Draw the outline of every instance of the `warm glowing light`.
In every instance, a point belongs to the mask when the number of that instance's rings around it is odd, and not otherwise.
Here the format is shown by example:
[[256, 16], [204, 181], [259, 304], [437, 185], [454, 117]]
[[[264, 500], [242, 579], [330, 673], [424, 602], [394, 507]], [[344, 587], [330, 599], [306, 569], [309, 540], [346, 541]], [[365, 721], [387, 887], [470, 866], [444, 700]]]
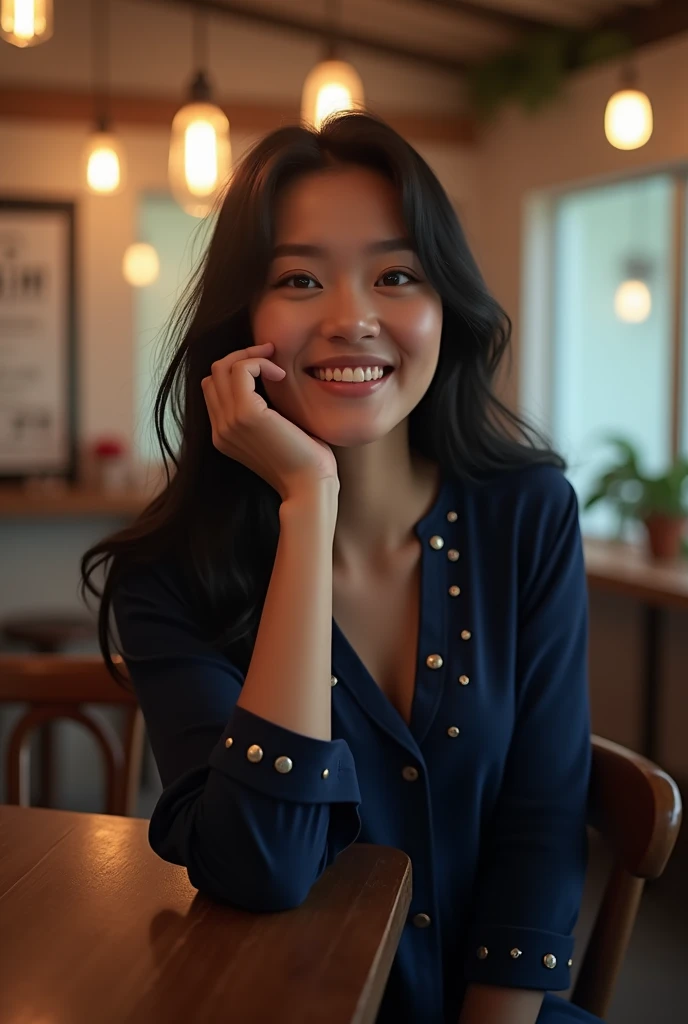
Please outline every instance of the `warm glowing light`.
[[642, 323], [649, 317], [652, 307], [652, 299], [650, 290], [645, 282], [638, 280], [627, 280], [620, 285], [616, 292], [614, 303], [616, 315], [620, 320], [630, 323]]
[[339, 111], [361, 109], [364, 105], [364, 93], [362, 81], [356, 70], [347, 62], [335, 60], [328, 60], [320, 63], [311, 70], [305, 80], [302, 93], [301, 116], [302, 122], [309, 124], [318, 129], [326, 117]]
[[219, 189], [226, 180], [231, 171], [232, 159], [229, 121], [221, 109], [210, 103], [199, 102], [187, 104], [178, 111], [173, 121], [169, 160], [169, 178], [172, 191], [176, 199], [185, 211], [196, 217], [203, 217], [210, 209]]
[[53, 35], [53, 0], [0, 0], [0, 37], [20, 48], [37, 45], [48, 40]]
[[645, 93], [635, 89], [624, 89], [614, 94], [608, 102], [605, 114], [605, 133], [610, 144], [621, 150], [630, 150], [639, 148], [647, 143], [653, 133], [653, 110], [649, 99]]
[[134, 287], [144, 287], [150, 285], [158, 278], [160, 269], [159, 258], [156, 250], [152, 245], [145, 243], [134, 243], [127, 248], [124, 254], [122, 265], [123, 274], [127, 282]]
[[122, 191], [124, 184], [124, 177], [123, 154], [121, 146], [117, 138], [109, 133], [96, 131], [90, 136], [87, 142], [84, 153], [85, 173], [85, 180], [88, 190], [99, 195], [112, 195]]

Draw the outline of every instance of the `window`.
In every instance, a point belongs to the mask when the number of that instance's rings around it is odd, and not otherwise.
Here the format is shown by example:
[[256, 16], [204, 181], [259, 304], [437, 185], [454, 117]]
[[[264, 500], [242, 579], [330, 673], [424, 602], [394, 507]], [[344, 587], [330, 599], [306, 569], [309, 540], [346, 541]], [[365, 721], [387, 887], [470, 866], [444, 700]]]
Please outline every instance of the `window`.
[[[674, 256], [677, 198], [683, 194], [680, 182], [669, 173], [562, 194], [545, 202], [549, 217], [543, 217], [543, 205], [532, 204], [527, 269], [525, 348], [524, 374], [538, 379], [539, 387], [531, 385], [527, 411], [539, 413], [539, 419], [569, 463], [568, 475], [579, 496], [583, 531], [589, 535], [608, 536], [616, 534], [617, 516], [603, 503], [586, 512], [582, 506], [592, 490], [592, 482], [615, 453], [603, 440], [611, 434], [629, 440], [639, 451], [644, 469], [651, 473], [664, 471], [673, 456], [678, 424], [674, 384], [679, 339], [676, 318]], [[548, 314], [532, 310], [548, 290], [551, 305]], [[551, 275], [547, 283], [542, 251], [551, 253]], [[539, 332], [544, 340], [533, 348], [533, 335]], [[688, 417], [684, 414], [684, 434], [688, 436]]]
[[[135, 412], [136, 418], [134, 442], [138, 457], [143, 463], [158, 462], [161, 457], [155, 434], [153, 418], [155, 395], [167, 362], [167, 348], [163, 351], [164, 329], [175, 304], [202, 254], [212, 229], [211, 218], [201, 221], [185, 213], [169, 195], [141, 194], [138, 215], [138, 237], [152, 245], [156, 250], [160, 261], [160, 272], [157, 280], [149, 286], [135, 289], [134, 301], [135, 335]], [[175, 438], [175, 427], [169, 418], [170, 437]]]

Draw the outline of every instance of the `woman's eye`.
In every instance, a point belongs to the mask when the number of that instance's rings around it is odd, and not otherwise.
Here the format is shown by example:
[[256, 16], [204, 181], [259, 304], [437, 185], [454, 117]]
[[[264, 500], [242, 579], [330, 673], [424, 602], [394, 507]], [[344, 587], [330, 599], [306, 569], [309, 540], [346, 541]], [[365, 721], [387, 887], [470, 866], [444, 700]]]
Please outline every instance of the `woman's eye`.
[[379, 279], [389, 286], [390, 282], [393, 286], [396, 283], [388, 281], [389, 278], [393, 278], [406, 277], [410, 282], [414, 282], [417, 280], [408, 273], [400, 270], [388, 271]]
[[[290, 282], [306, 282], [310, 281], [314, 283], [314, 279], [308, 275], [304, 274], [299, 274], [293, 275], [279, 282], [279, 286], [287, 285]], [[301, 284], [297, 285], [292, 286], [301, 290], [306, 290], [308, 286], [304, 289]]]

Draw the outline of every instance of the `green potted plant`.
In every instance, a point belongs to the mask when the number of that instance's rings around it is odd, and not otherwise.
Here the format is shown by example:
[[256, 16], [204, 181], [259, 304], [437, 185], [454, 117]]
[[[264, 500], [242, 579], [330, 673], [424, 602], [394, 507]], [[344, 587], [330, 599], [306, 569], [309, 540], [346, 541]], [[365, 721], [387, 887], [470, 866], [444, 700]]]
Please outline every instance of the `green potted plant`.
[[688, 495], [685, 490], [688, 477], [688, 461], [682, 458], [676, 459], [664, 474], [657, 476], [647, 476], [641, 471], [639, 454], [631, 443], [619, 437], [609, 437], [608, 442], [617, 448], [618, 460], [594, 482], [592, 492], [583, 506], [588, 509], [603, 499], [614, 504], [619, 512], [619, 537], [628, 518], [643, 520], [647, 529], [650, 549], [654, 558], [674, 558], [682, 551], [682, 540], [688, 514]]

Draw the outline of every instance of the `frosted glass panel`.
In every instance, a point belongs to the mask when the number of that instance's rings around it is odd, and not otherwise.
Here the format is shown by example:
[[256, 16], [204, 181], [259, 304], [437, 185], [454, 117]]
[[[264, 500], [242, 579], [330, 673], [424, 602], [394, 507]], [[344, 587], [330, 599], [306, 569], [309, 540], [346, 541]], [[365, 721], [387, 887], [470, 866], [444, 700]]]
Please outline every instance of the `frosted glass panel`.
[[[673, 185], [671, 177], [659, 176], [571, 194], [557, 202], [555, 219], [554, 341], [552, 367], [552, 434], [570, 465], [569, 477], [583, 503], [598, 472], [609, 464], [614, 452], [601, 444], [601, 437], [612, 432], [637, 445], [646, 470], [659, 473], [671, 458], [672, 277], [671, 270]], [[642, 287], [634, 292], [651, 300], [649, 315], [639, 322], [629, 322], [621, 316], [643, 315], [632, 304], [619, 311], [615, 303], [619, 287], [629, 279], [639, 279]], [[610, 510], [599, 506], [582, 513], [581, 522], [585, 533], [606, 536], [616, 533], [617, 518]]]
[[[202, 221], [185, 213], [172, 198], [166, 195], [141, 195], [138, 216], [139, 239], [155, 246], [160, 262], [160, 275], [152, 285], [135, 289], [135, 351], [136, 407], [135, 444], [140, 459], [145, 462], [160, 460], [160, 454], [154, 432], [153, 413], [156, 391], [167, 364], [167, 346], [162, 353], [163, 329], [183, 288], [201, 257], [212, 230], [212, 217]], [[174, 426], [170, 423], [170, 436], [174, 437]]]

